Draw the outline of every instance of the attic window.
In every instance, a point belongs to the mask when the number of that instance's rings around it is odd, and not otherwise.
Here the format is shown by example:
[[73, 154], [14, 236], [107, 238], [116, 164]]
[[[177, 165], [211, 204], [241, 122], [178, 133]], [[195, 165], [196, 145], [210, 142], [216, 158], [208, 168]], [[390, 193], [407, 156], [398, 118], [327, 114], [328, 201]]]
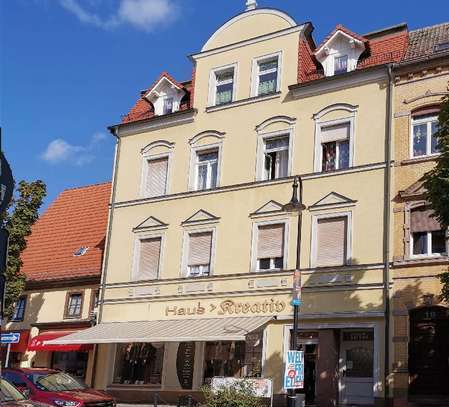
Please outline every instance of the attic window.
[[449, 41], [445, 42], [443, 42], [436, 45], [435, 46], [434, 48], [435, 52], [441, 52], [449, 50]]
[[346, 73], [348, 70], [348, 55], [344, 55], [336, 57], [335, 56], [334, 63], [334, 74], [339, 74]]
[[85, 255], [88, 250], [88, 247], [81, 247], [75, 251], [73, 255], [76, 257], [79, 257]]

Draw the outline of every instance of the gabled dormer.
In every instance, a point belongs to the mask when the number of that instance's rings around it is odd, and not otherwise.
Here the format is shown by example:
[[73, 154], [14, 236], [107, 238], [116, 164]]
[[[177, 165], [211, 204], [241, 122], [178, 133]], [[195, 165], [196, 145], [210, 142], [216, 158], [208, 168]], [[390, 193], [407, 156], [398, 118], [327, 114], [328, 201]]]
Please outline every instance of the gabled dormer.
[[333, 32], [326, 38], [314, 52], [315, 57], [319, 61], [323, 68], [325, 76], [331, 76], [352, 71], [356, 69], [359, 58], [366, 48], [367, 39], [352, 32], [341, 25], [337, 25]]
[[172, 78], [168, 73], [164, 72], [156, 82], [154, 86], [144, 95], [144, 98], [152, 104], [154, 108], [154, 114], [158, 116], [172, 113], [180, 110], [181, 102], [182, 99], [186, 94], [184, 87]]

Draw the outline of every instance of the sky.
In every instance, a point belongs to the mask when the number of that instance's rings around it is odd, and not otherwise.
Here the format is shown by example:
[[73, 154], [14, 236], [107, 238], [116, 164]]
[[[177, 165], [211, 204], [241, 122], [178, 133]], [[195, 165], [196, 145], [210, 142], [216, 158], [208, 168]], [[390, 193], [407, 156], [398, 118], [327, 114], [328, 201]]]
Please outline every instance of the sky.
[[[187, 55], [197, 52], [218, 27], [230, 18], [244, 10], [246, 0], [0, 0], [0, 124], [2, 128], [2, 148], [11, 165], [15, 181], [42, 179], [47, 185], [48, 192], [44, 208], [64, 189], [111, 180], [115, 141], [106, 128], [120, 122], [121, 115], [126, 114], [138, 98], [141, 90], [148, 88], [162, 71], [166, 70], [179, 81], [190, 79], [192, 67]], [[299, 23], [311, 21], [315, 27], [314, 37], [317, 44], [339, 23], [360, 34], [407, 21], [410, 30], [449, 21], [449, 8], [446, 0], [435, 0], [430, 3], [414, 0], [341, 1], [259, 0], [259, 7], [272, 7], [281, 9], [289, 14]]]

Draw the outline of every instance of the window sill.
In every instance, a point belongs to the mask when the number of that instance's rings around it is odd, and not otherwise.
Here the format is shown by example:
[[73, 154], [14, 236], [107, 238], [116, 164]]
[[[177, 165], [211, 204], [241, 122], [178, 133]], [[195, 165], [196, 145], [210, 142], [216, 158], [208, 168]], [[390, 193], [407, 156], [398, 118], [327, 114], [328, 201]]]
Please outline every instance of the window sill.
[[426, 265], [430, 265], [447, 264], [449, 261], [449, 257], [446, 255], [439, 256], [425, 256], [405, 258], [401, 260], [394, 261], [393, 264], [395, 266], [401, 266]]
[[403, 160], [400, 163], [400, 165], [407, 165], [420, 163], [434, 161], [442, 154], [437, 153], [439, 154], [434, 154], [430, 155], [415, 157], [409, 159]]
[[281, 96], [281, 92], [274, 93], [261, 96], [257, 96], [251, 97], [246, 99], [238, 100], [228, 103], [220, 105], [213, 106], [209, 106], [205, 108], [206, 113], [210, 113], [227, 109], [235, 107], [263, 101], [278, 98]]

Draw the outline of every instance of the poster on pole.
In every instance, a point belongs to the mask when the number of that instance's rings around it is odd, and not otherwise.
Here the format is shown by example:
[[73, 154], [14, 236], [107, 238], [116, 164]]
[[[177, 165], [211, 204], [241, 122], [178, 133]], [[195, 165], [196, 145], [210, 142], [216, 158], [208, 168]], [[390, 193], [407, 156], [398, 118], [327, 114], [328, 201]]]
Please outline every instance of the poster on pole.
[[304, 351], [287, 351], [285, 367], [284, 374], [284, 389], [304, 389]]

